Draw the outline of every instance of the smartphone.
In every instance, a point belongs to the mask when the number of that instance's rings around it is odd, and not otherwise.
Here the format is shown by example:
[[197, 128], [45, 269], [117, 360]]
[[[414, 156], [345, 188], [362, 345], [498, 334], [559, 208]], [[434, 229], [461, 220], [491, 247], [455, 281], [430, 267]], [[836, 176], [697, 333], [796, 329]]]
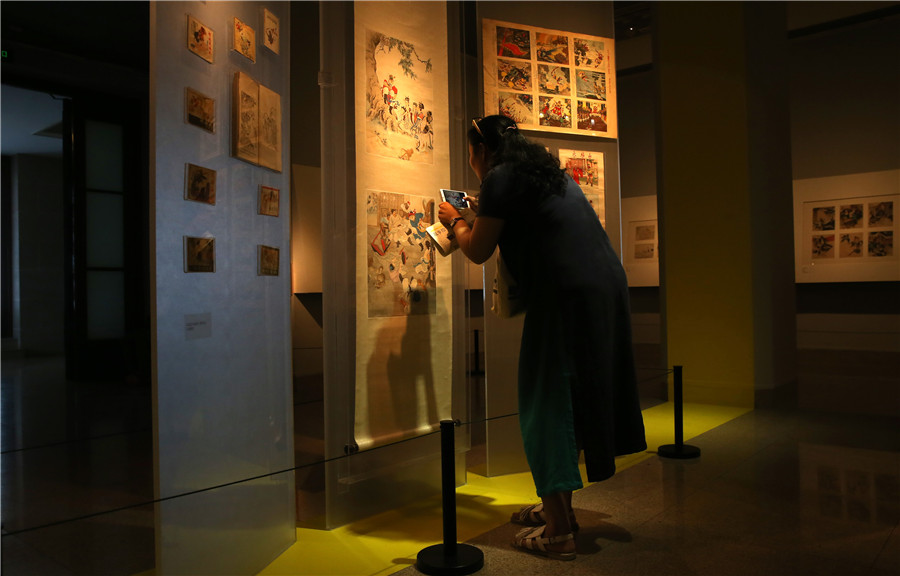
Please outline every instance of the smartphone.
[[443, 199], [459, 210], [465, 209], [469, 208], [468, 203], [463, 199], [467, 196], [466, 192], [446, 189], [441, 189], [440, 191]]

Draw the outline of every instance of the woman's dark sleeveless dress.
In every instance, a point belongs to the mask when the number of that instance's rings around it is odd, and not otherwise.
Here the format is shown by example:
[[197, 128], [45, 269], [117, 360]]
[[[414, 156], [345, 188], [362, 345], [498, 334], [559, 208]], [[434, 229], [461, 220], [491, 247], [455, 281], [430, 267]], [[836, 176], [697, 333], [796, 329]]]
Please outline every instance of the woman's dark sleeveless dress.
[[525, 450], [539, 496], [583, 487], [578, 466], [578, 449], [583, 448], [589, 482], [605, 480], [615, 473], [614, 457], [647, 449], [638, 396], [632, 348], [629, 300], [626, 276], [606, 233], [581, 189], [570, 177], [564, 196], [553, 195], [539, 202], [527, 200], [529, 196], [512, 184], [510, 167], [502, 165], [491, 170], [484, 179], [479, 200], [479, 215], [505, 220], [499, 243], [504, 262], [526, 293], [527, 307], [519, 361], [519, 416]]

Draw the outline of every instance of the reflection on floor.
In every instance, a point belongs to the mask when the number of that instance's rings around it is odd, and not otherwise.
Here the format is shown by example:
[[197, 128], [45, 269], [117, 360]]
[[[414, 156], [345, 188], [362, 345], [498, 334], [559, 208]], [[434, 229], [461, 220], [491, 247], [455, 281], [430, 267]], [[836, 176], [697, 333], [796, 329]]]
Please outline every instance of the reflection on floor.
[[[644, 411], [651, 451], [619, 460], [620, 473], [607, 482], [591, 485], [576, 494], [575, 504], [582, 530], [577, 539], [579, 557], [575, 562], [561, 563], [515, 551], [508, 544], [517, 528], [506, 521], [519, 506], [535, 501], [529, 474], [486, 478], [471, 474], [457, 493], [458, 540], [475, 544], [485, 552], [485, 568], [478, 574], [855, 574], [875, 576], [900, 573], [900, 426], [898, 418], [770, 410], [751, 411], [688, 404], [685, 411], [685, 439], [704, 451], [697, 461], [672, 461], [659, 458], [652, 450], [673, 440], [672, 405], [648, 406]], [[154, 506], [136, 506], [152, 500], [152, 454], [149, 390], [98, 383], [66, 384], [59, 359], [2, 360], [2, 571], [3, 575], [154, 574]], [[418, 550], [442, 540], [440, 502], [436, 500], [382, 514], [332, 531], [298, 528], [297, 543], [262, 571], [262, 575], [417, 574], [413, 566]], [[308, 428], [298, 427], [297, 482], [310, 499], [299, 506], [312, 526], [320, 514], [321, 466], [310, 465], [321, 455], [322, 407], [320, 398], [300, 398], [295, 414]]]
[[[67, 382], [64, 377], [64, 360], [60, 357], [19, 359], [2, 358], [2, 574], [45, 575], [88, 574], [134, 574], [154, 567], [154, 506], [137, 506], [153, 500], [153, 465], [150, 388], [115, 382]], [[96, 515], [111, 510], [121, 511]]]
[[[698, 405], [685, 405], [685, 439], [702, 450], [699, 460], [666, 460], [650, 452], [621, 460], [620, 472], [609, 481], [589, 486], [576, 494], [574, 504], [582, 529], [577, 537], [578, 559], [569, 564], [519, 552], [509, 545], [518, 528], [507, 521], [512, 512], [535, 499], [529, 475], [519, 474], [490, 479], [469, 475], [467, 484], [457, 490], [458, 539], [479, 547], [485, 554], [484, 576], [519, 574], [630, 574], [900, 575], [900, 420], [893, 418], [761, 410], [749, 412]], [[298, 543], [265, 569], [262, 575], [419, 574], [413, 565], [418, 550], [441, 541], [440, 502], [434, 501], [387, 513], [332, 531], [298, 530]], [[650, 448], [671, 442], [671, 406], [663, 405], [644, 411]]]

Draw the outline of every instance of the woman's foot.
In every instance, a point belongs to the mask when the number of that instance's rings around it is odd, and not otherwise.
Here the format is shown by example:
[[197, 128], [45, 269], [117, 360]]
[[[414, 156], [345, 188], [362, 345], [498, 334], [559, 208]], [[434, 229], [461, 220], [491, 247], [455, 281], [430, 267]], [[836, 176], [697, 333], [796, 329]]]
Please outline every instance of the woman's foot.
[[[543, 503], [540, 503], [523, 507], [516, 513], [512, 513], [511, 522], [520, 525], [534, 527], [542, 526], [546, 524], [546, 520], [543, 509]], [[569, 509], [569, 520], [573, 532], [578, 532], [579, 526], [575, 518], [574, 510]]]
[[548, 537], [544, 536], [546, 525], [524, 529], [517, 534], [513, 541], [513, 546], [519, 549], [558, 560], [570, 561], [576, 559], [575, 542], [573, 533], [562, 534]]

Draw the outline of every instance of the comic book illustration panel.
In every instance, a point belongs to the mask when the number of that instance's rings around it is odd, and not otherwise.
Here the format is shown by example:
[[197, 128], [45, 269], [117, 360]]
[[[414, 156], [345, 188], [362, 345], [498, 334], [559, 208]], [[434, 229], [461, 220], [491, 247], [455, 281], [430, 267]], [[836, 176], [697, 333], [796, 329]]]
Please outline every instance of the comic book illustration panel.
[[835, 206], [825, 206], [823, 207], [816, 207], [812, 209], [812, 229], [818, 231], [826, 231], [835, 229]]
[[520, 124], [533, 124], [533, 97], [529, 94], [519, 94], [507, 92], [499, 92], [499, 98], [498, 113], [508, 117]]
[[215, 100], [189, 87], [186, 87], [186, 98], [185, 102], [186, 118], [187, 123], [212, 133], [215, 133]]
[[835, 255], [834, 247], [835, 239], [834, 234], [829, 234], [825, 235], [813, 235], [811, 239], [811, 255], [812, 259], [833, 259]]
[[608, 131], [606, 104], [598, 102], [586, 100], [577, 100], [577, 128], [583, 130], [606, 132]]
[[504, 60], [498, 59], [497, 63], [498, 79], [498, 84], [504, 88], [521, 91], [532, 91], [532, 74], [530, 62], [518, 62], [510, 60]]
[[189, 273], [200, 272], [211, 273], [215, 272], [215, 237], [195, 237], [183, 236], [184, 252], [184, 272]]
[[426, 233], [426, 228], [434, 222], [434, 199], [386, 192], [368, 192], [366, 209], [367, 227], [368, 309], [369, 317], [436, 314], [435, 250]]
[[571, 99], [554, 96], [539, 96], [539, 124], [543, 126], [571, 128], [572, 124], [571, 111]]
[[539, 64], [538, 69], [539, 90], [541, 93], [557, 95], [571, 95], [570, 80], [570, 68], [562, 66]]
[[496, 28], [497, 44], [497, 55], [501, 57], [516, 58], [527, 60], [531, 60], [531, 53], [530, 32], [527, 30], [499, 26]]
[[840, 234], [839, 258], [854, 258], [861, 257], [863, 252], [863, 238], [862, 234]]
[[582, 151], [559, 149], [559, 156], [561, 165], [577, 184], [583, 188], [594, 188], [602, 190], [605, 188], [604, 181], [603, 153], [599, 152]]
[[239, 158], [254, 163], [258, 163], [259, 157], [259, 84], [247, 75], [238, 71], [235, 75], [235, 91], [233, 104], [234, 108], [235, 124], [232, 128], [234, 133], [233, 154]]
[[840, 229], [848, 229], [863, 228], [863, 204], [852, 204], [850, 205], [842, 205], [840, 208]]
[[282, 119], [281, 112], [281, 102], [280, 95], [267, 87], [259, 85], [259, 165], [281, 172], [282, 166], [281, 124]]
[[634, 246], [634, 260], [652, 260], [655, 258], [656, 246], [652, 243], [636, 243]]
[[366, 42], [366, 152], [382, 156], [407, 161], [434, 164], [434, 97], [431, 56], [419, 54], [415, 44], [367, 29]]
[[605, 227], [605, 207], [603, 195], [585, 192], [585, 196], [600, 221]]
[[280, 206], [280, 190], [277, 188], [261, 185], [259, 191], [259, 201], [258, 214], [269, 216], [278, 217]]
[[233, 21], [234, 34], [233, 45], [234, 50], [238, 52], [253, 62], [256, 62], [256, 53], [255, 32], [252, 28], [242, 21], [235, 17]]
[[188, 15], [187, 46], [190, 51], [211, 63], [214, 61], [214, 34], [213, 30], [192, 16]]
[[568, 38], [563, 35], [535, 32], [536, 58], [539, 61], [560, 64], [569, 64], [570, 60], [569, 53]]
[[573, 41], [575, 56], [575, 64], [577, 67], [590, 68], [597, 70], [606, 70], [605, 48], [604, 42], [595, 40], [586, 39], [575, 37]]
[[868, 208], [868, 223], [870, 227], [889, 227], [893, 226], [893, 201], [884, 201], [886, 202], [869, 203]]
[[264, 9], [263, 36], [263, 46], [277, 55], [280, 51], [280, 21], [278, 17], [267, 9]]
[[655, 240], [656, 236], [656, 224], [640, 224], [635, 227], [634, 239], [636, 242], [652, 240]]
[[216, 205], [216, 172], [217, 171], [189, 163], [186, 163], [186, 170], [184, 199], [191, 201], [213, 205]]
[[881, 258], [893, 256], [893, 231], [879, 231], [877, 232], [869, 232], [868, 237], [867, 253], [869, 257]]
[[576, 89], [578, 98], [587, 98], [606, 101], [606, 75], [602, 72], [583, 70], [576, 70]]
[[258, 245], [258, 275], [263, 276], [279, 276], [280, 254], [280, 250], [276, 247], [262, 245]]

